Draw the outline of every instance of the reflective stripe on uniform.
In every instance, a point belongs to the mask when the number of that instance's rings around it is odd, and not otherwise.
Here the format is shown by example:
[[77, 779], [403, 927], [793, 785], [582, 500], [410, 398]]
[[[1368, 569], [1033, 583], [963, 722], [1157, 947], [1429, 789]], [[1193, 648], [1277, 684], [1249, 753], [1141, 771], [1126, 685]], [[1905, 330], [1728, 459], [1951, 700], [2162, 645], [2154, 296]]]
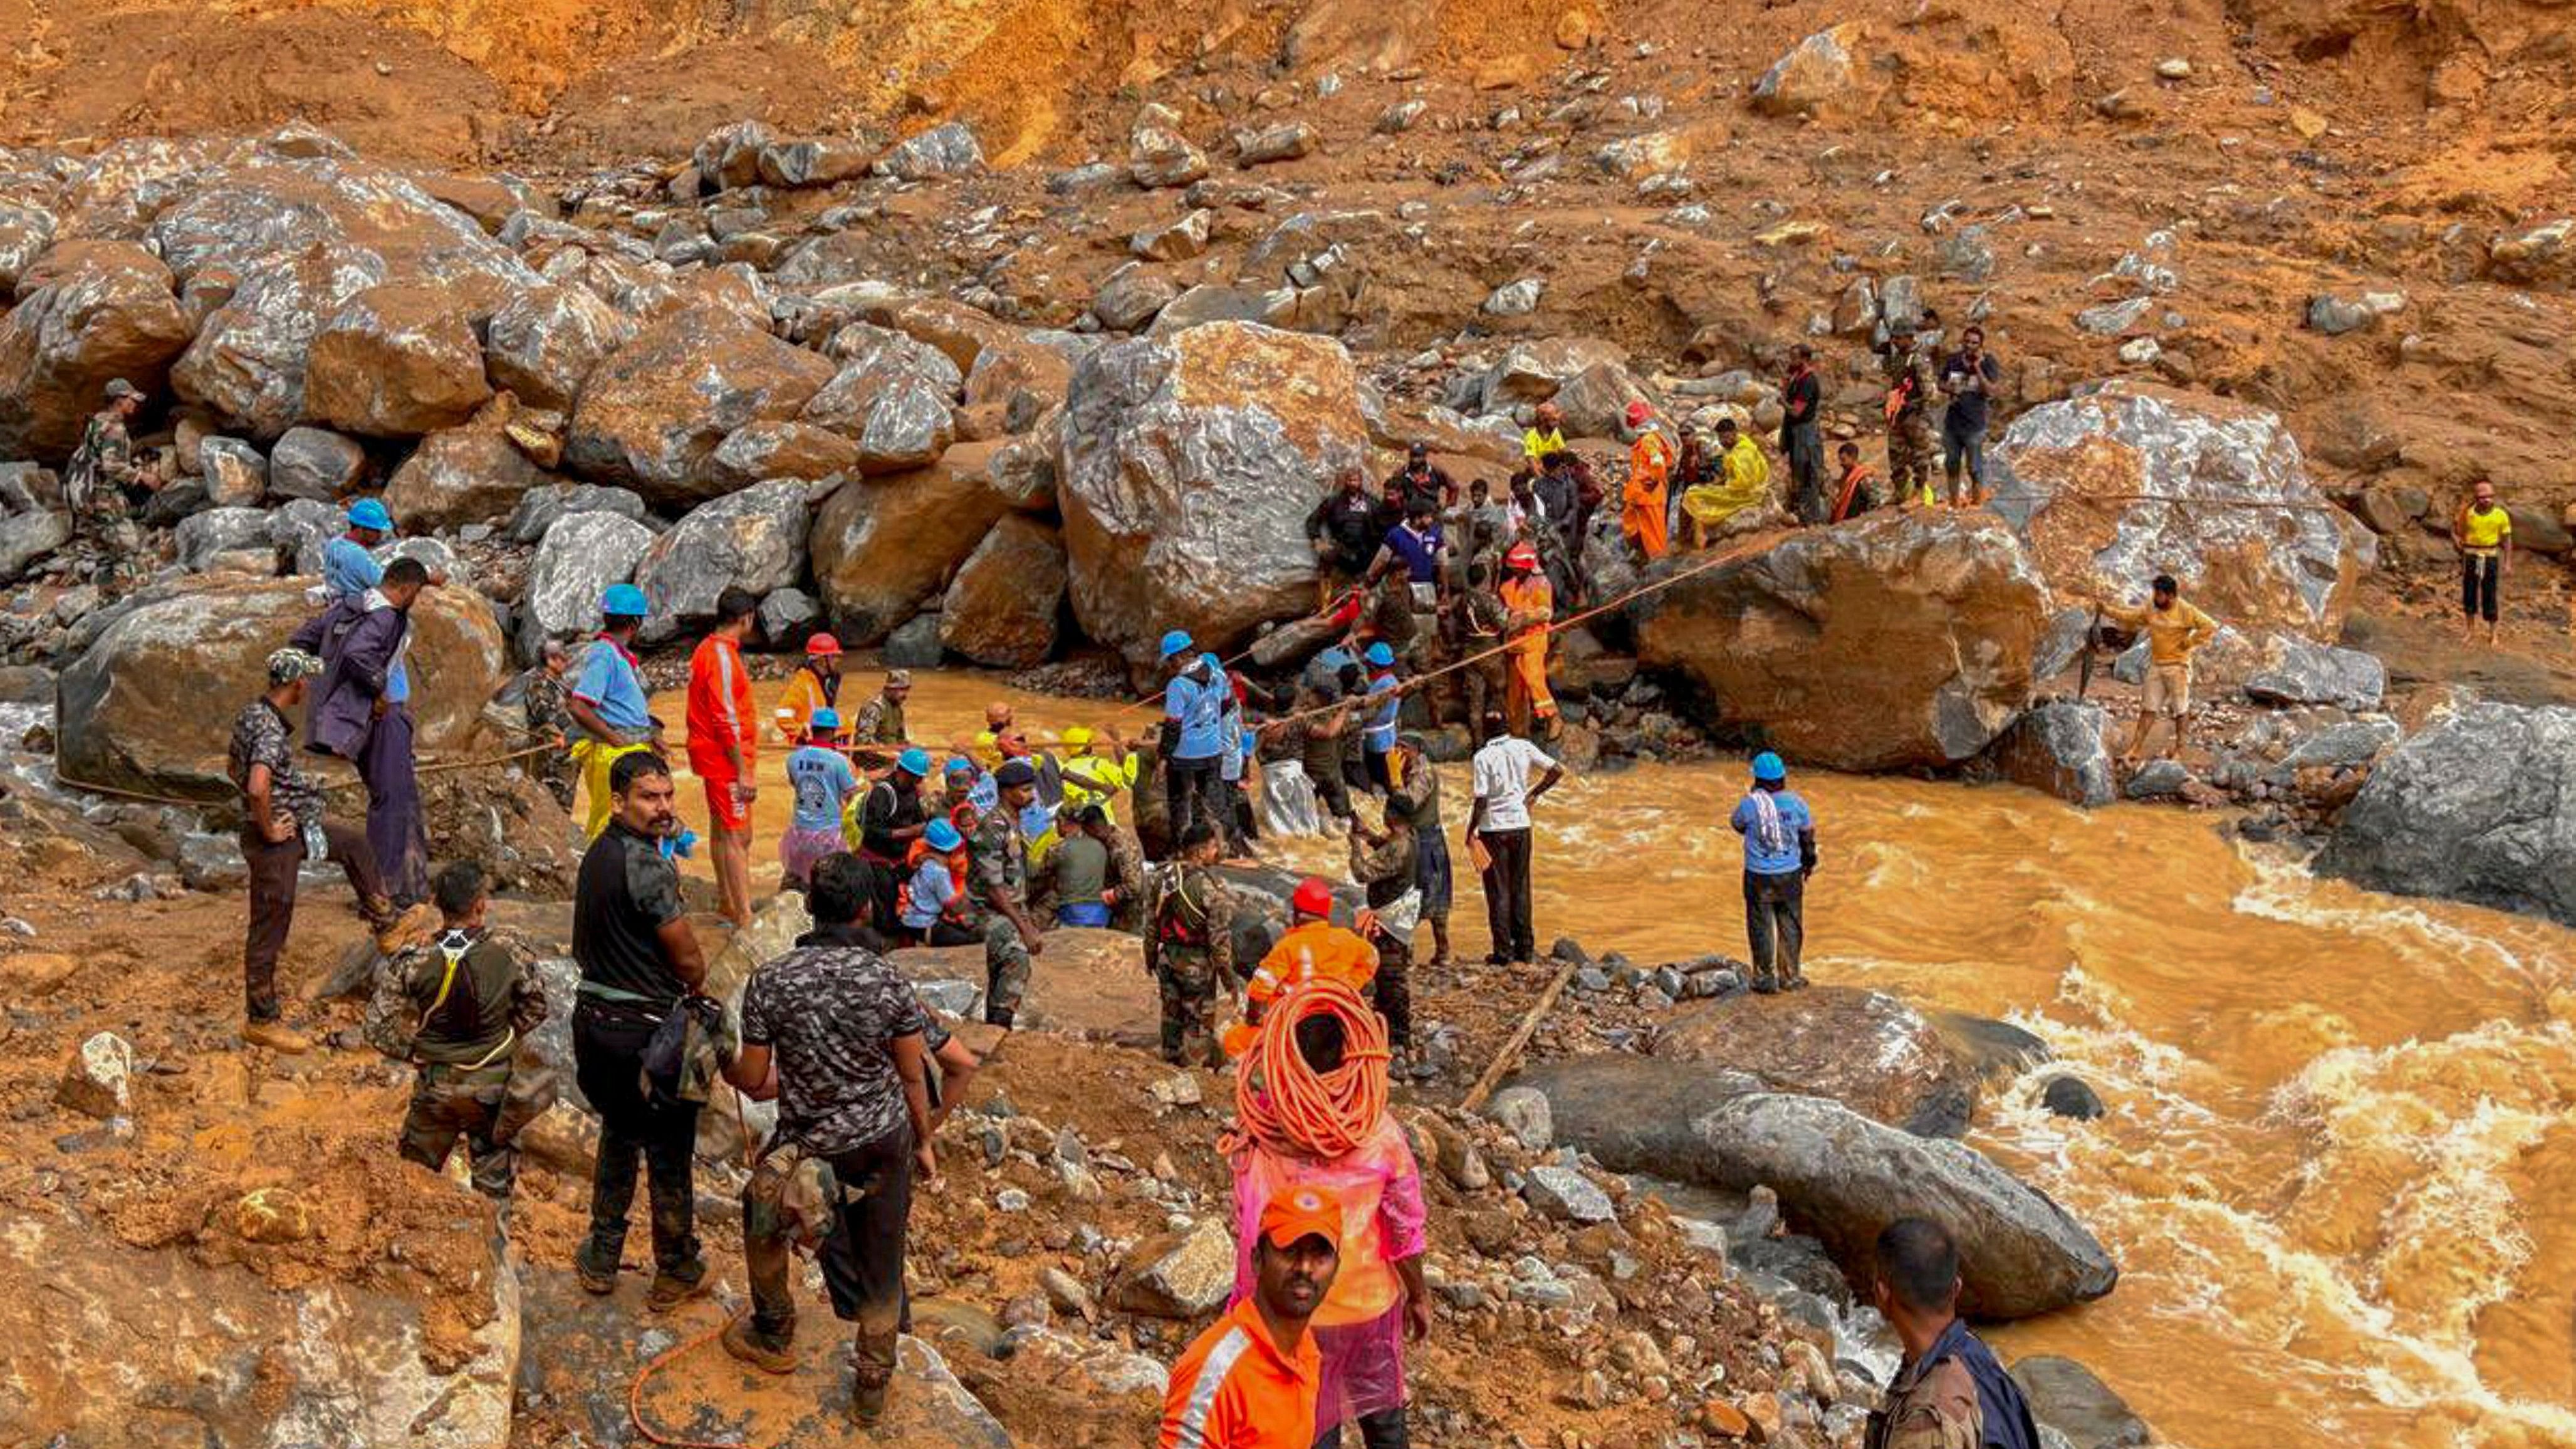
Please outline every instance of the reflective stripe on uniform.
[[1208, 1423], [1215, 1399], [1236, 1363], [1251, 1345], [1250, 1335], [1238, 1325], [1215, 1345], [1201, 1365], [1198, 1377], [1192, 1386], [1179, 1423], [1174, 1449], [1206, 1449]]

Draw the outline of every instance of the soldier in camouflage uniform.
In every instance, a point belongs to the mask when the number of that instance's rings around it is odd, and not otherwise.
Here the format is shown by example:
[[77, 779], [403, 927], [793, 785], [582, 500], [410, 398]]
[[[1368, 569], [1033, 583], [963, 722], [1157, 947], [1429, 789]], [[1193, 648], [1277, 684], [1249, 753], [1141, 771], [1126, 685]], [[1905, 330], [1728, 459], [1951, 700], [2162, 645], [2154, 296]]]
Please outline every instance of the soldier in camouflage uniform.
[[1233, 989], [1233, 893], [1213, 869], [1222, 845], [1220, 834], [1204, 821], [1192, 824], [1184, 838], [1178, 860], [1157, 875], [1146, 914], [1145, 961], [1159, 988], [1161, 1007], [1161, 1055], [1173, 1065], [1217, 1067], [1224, 1065], [1214, 1022], [1218, 994]]
[[546, 640], [540, 662], [521, 677], [519, 696], [524, 718], [523, 749], [548, 744], [552, 747], [522, 761], [529, 774], [541, 783], [568, 812], [573, 808], [577, 775], [569, 749], [569, 735], [573, 725], [567, 704], [568, 688], [565, 676], [572, 656], [561, 640]]
[[1501, 556], [1497, 553], [1470, 564], [1467, 583], [1454, 600], [1452, 626], [1460, 658], [1474, 660], [1457, 671], [1462, 681], [1467, 723], [1480, 746], [1485, 742], [1482, 723], [1490, 712], [1502, 709], [1508, 686], [1509, 659], [1500, 650], [1507, 613], [1494, 587]]
[[1150, 889], [1151, 878], [1141, 843], [1134, 832], [1113, 822], [1099, 835], [1110, 851], [1110, 875], [1117, 889], [1112, 915], [1112, 928], [1130, 931], [1142, 930], [1144, 901]]
[[484, 929], [488, 889], [480, 867], [461, 861], [441, 871], [432, 888], [443, 926], [434, 940], [406, 947], [379, 973], [364, 1015], [365, 1038], [388, 1055], [417, 1064], [418, 1076], [399, 1140], [402, 1157], [442, 1172], [460, 1137], [468, 1149], [474, 1189], [495, 1200], [508, 1200], [515, 1176], [515, 1132], [524, 1123], [504, 1121], [504, 1104], [511, 1088], [513, 1049], [546, 1017], [547, 1001], [524, 947]]
[[143, 578], [146, 564], [139, 531], [133, 521], [131, 492], [149, 493], [160, 485], [155, 469], [135, 461], [128, 427], [144, 402], [140, 390], [121, 378], [106, 386], [107, 407], [91, 417], [64, 474], [65, 500], [74, 521], [75, 534], [95, 557], [94, 567], [102, 590], [112, 597]]
[[1887, 419], [1887, 452], [1892, 495], [1901, 502], [1930, 501], [1929, 490], [1938, 453], [1930, 402], [1937, 386], [1933, 361], [1917, 345], [1914, 330], [1909, 326], [1894, 328], [1881, 363], [1896, 409]]
[[1042, 949], [1040, 932], [1025, 911], [1029, 871], [1027, 844], [1020, 815], [1036, 798], [1036, 771], [1027, 760], [1010, 760], [994, 773], [999, 805], [979, 819], [968, 839], [969, 867], [968, 894], [976, 910], [985, 945], [988, 978], [984, 1021], [1008, 1031], [1025, 996], [1034, 957]]
[[849, 738], [854, 754], [862, 763], [884, 764], [910, 744], [904, 706], [912, 684], [909, 670], [890, 670], [879, 694], [868, 700], [859, 710]]

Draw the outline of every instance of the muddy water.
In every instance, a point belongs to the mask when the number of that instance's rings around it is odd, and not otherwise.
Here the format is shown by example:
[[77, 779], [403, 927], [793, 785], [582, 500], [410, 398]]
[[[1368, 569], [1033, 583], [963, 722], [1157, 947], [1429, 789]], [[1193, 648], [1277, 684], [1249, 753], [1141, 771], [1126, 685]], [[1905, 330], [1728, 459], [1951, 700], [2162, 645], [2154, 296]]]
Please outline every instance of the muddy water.
[[[2576, 1446], [2576, 934], [2477, 908], [2394, 900], [2311, 878], [2284, 859], [2231, 847], [2202, 815], [2127, 807], [2087, 815], [2026, 792], [1831, 776], [1800, 780], [1822, 819], [1823, 865], [1810, 893], [1810, 973], [2018, 1021], [2041, 1033], [2110, 1106], [2100, 1123], [2060, 1123], [2035, 1107], [2037, 1074], [1988, 1102], [1975, 1141], [2067, 1205], [2113, 1248], [2125, 1277], [2108, 1301], [1994, 1334], [2006, 1355], [2063, 1352], [2087, 1361], [2173, 1441], [2189, 1445]], [[1736, 844], [1721, 819], [1743, 782], [1733, 769], [1657, 767], [1574, 781], [1541, 806], [1538, 929], [1646, 960], [1741, 946]], [[925, 678], [914, 700], [915, 733], [946, 737], [973, 726], [994, 686], [965, 676]], [[1088, 723], [1102, 706], [1018, 697], [1025, 723]], [[1456, 917], [1461, 951], [1484, 949], [1480, 899], [1465, 884]], [[761, 871], [785, 808], [783, 787], [763, 791]], [[1286, 853], [1320, 867], [1338, 852], [1311, 841]], [[1452, 768], [1448, 801], [1464, 801], [1464, 776]]]

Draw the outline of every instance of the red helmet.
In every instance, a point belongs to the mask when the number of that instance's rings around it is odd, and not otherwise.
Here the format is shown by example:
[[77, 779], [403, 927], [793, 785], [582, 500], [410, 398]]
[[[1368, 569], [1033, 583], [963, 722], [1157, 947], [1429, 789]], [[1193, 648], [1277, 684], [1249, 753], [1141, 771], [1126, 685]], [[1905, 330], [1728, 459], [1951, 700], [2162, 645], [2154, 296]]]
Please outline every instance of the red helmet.
[[1329, 916], [1333, 905], [1333, 895], [1330, 887], [1322, 878], [1308, 877], [1298, 885], [1291, 899], [1292, 910], [1297, 914], [1321, 918]]
[[1535, 570], [1539, 565], [1539, 556], [1535, 547], [1528, 543], [1519, 543], [1510, 548], [1505, 555], [1505, 561], [1508, 566], [1522, 571]]
[[810, 657], [834, 657], [842, 654], [842, 647], [836, 637], [827, 632], [819, 632], [810, 636], [807, 642], [806, 654]]

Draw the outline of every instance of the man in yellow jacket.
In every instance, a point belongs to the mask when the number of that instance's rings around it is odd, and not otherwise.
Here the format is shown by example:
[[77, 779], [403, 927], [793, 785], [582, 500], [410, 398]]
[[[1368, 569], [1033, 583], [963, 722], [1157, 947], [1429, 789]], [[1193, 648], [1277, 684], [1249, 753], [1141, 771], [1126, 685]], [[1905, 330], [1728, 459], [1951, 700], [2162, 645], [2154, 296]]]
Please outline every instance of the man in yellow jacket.
[[1682, 505], [1691, 523], [1693, 548], [1706, 546], [1708, 532], [1740, 512], [1757, 507], [1769, 500], [1770, 466], [1757, 441], [1741, 431], [1733, 417], [1722, 418], [1717, 425], [1717, 476], [1714, 481], [1687, 489]]
[[1097, 805], [1112, 826], [1116, 824], [1114, 805], [1119, 792], [1133, 792], [1139, 777], [1141, 760], [1112, 727], [1104, 726], [1097, 732], [1077, 725], [1061, 731], [1058, 742], [1069, 754], [1061, 767], [1063, 801], [1061, 813], [1069, 816], [1085, 806]]

